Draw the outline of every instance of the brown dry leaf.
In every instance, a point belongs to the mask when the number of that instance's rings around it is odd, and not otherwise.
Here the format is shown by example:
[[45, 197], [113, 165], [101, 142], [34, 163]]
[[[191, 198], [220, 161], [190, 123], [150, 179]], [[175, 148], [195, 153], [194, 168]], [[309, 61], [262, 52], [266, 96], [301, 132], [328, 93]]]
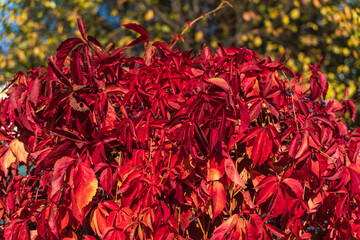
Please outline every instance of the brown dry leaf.
[[312, 213], [317, 211], [315, 210], [322, 204], [323, 200], [323, 199], [320, 193], [318, 194], [313, 198], [311, 198], [308, 200], [308, 204], [309, 208], [308, 213]]
[[246, 184], [249, 178], [250, 180], [251, 175], [250, 177], [250, 173], [245, 167], [240, 174], [240, 177]]
[[89, 108], [76, 94], [72, 93], [69, 96], [69, 101], [70, 105], [74, 110], [82, 112], [85, 112], [90, 110]]

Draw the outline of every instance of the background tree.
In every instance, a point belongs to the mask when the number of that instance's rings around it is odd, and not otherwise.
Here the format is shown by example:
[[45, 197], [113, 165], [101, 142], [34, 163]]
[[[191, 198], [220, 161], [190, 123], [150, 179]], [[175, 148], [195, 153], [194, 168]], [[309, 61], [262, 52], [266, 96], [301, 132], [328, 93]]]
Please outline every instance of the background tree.
[[[314, 59], [318, 60], [324, 55], [323, 70], [330, 81], [330, 89], [328, 97], [343, 98], [345, 87], [349, 86], [350, 96], [354, 95], [360, 83], [360, 59], [359, 55], [360, 35], [360, 2], [356, 0], [352, 1], [304, 0], [287, 1], [283, 0], [270, 1], [250, 0], [241, 1], [229, 0], [233, 7], [218, 11], [215, 16], [204, 18], [189, 29], [186, 33], [184, 43], [179, 42], [176, 47], [183, 49], [200, 49], [204, 43], [208, 43], [214, 48], [219, 41], [226, 46], [246, 46], [257, 51], [261, 54], [267, 54], [275, 58], [279, 56], [287, 49], [285, 57], [289, 59], [288, 66], [302, 72], [309, 72], [308, 64]], [[76, 17], [82, 17], [87, 24], [89, 34], [99, 36], [104, 40], [103, 45], [113, 41], [117, 46], [127, 44], [131, 39], [121, 27], [122, 23], [135, 22], [145, 27], [149, 33], [152, 40], [163, 40], [170, 42], [172, 35], [182, 32], [184, 24], [219, 6], [220, 0], [175, 0], [171, 1], [159, 0], [138, 1], [134, 0], [103, 1], [67, 0], [34, 0], [22, 1], [15, 1], [3, 1], [0, 16], [3, 23], [0, 32], [0, 38], [3, 42], [0, 54], [0, 81], [5, 81], [20, 70], [24, 71], [29, 68], [44, 64], [48, 55], [53, 54], [58, 43], [71, 35], [76, 28]]]

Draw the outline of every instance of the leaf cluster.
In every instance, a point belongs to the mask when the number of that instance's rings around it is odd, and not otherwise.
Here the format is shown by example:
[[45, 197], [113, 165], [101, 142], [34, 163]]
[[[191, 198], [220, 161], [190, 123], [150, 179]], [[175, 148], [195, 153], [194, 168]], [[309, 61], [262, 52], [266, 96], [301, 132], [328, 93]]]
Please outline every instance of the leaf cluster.
[[[91, 35], [87, 35], [83, 21], [78, 19], [78, 26], [81, 37], [67, 39], [60, 44], [55, 56], [50, 57], [47, 67], [41, 67], [17, 74], [6, 88], [7, 98], [0, 101], [0, 192], [0, 232], [6, 240], [25, 239], [204, 239], [348, 239], [359, 236], [360, 167], [360, 128], [349, 130], [342, 116], [347, 112], [355, 119], [355, 104], [350, 100], [325, 99], [328, 88], [327, 80], [319, 70], [321, 61], [309, 66], [312, 74], [307, 78], [287, 67], [281, 59], [260, 58], [257, 52], [244, 48], [218, 46], [214, 52], [206, 44], [199, 52], [172, 50], [166, 43], [157, 41], [150, 43], [148, 33], [136, 23], [123, 25], [139, 34], [138, 38], [122, 48], [104, 47]], [[142, 57], [127, 57], [123, 51], [142, 43], [146, 44]], [[19, 175], [18, 165], [26, 165], [26, 176]]]

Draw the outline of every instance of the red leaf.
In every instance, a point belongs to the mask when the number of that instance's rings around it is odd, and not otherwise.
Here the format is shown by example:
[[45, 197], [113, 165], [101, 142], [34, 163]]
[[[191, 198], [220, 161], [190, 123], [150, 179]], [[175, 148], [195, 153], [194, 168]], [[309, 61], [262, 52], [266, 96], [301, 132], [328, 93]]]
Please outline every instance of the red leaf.
[[284, 183], [288, 186], [289, 186], [291, 190], [295, 193], [295, 194], [299, 199], [302, 196], [303, 192], [303, 188], [301, 184], [298, 180], [291, 178], [287, 178], [283, 180], [282, 179], [282, 183]]
[[231, 216], [218, 227], [215, 230], [213, 235], [213, 239], [220, 240], [225, 239], [230, 237], [232, 231], [236, 225], [239, 219], [238, 214], [235, 214]]
[[241, 178], [238, 172], [232, 159], [227, 157], [225, 158], [224, 159], [225, 171], [228, 177], [234, 182], [242, 187], [245, 187], [245, 184]]
[[349, 100], [345, 100], [344, 102], [345, 102], [347, 108], [348, 108], [350, 116], [353, 121], [355, 121], [356, 113], [356, 107], [353, 101]]
[[140, 34], [140, 37], [136, 39], [126, 46], [126, 48], [139, 44], [144, 42], [148, 43], [149, 42], [149, 38], [148, 34], [144, 28], [137, 24], [133, 23], [129, 23], [122, 26], [128, 29], [130, 29]]
[[109, 227], [105, 229], [103, 233], [103, 240], [115, 240], [113, 239], [120, 240], [125, 240], [126, 238], [126, 236], [123, 231], [117, 228], [113, 227]]
[[191, 209], [186, 210], [188, 211], [183, 210], [181, 211], [180, 218], [180, 226], [183, 231], [187, 228], [191, 221], [190, 218], [193, 215]]
[[285, 233], [276, 227], [272, 225], [268, 224], [264, 224], [264, 226], [266, 226], [270, 231], [270, 232], [278, 237], [284, 237], [285, 235]]
[[32, 83], [30, 94], [29, 98], [31, 102], [33, 102], [35, 106], [37, 105], [39, 94], [40, 88], [41, 86], [39, 77], [35, 79]]
[[308, 239], [312, 237], [312, 234], [310, 233], [306, 233], [308, 232], [304, 233], [301, 235], [301, 239]]
[[260, 190], [258, 194], [258, 198], [257, 199], [256, 204], [259, 205], [264, 202], [271, 196], [276, 193], [277, 188], [277, 184], [276, 177], [274, 176], [271, 176], [264, 178], [256, 188]]
[[212, 51], [210, 47], [204, 44], [203, 49], [201, 52], [201, 58], [206, 61], [210, 63], [213, 61], [213, 55]]
[[299, 144], [300, 140], [300, 135], [297, 131], [292, 139], [289, 145], [289, 151], [288, 151], [290, 156], [293, 157], [295, 157], [295, 154]]
[[259, 100], [257, 101], [250, 107], [249, 112], [250, 122], [251, 122], [258, 117], [262, 109], [262, 102], [263, 104], [262, 100]]
[[335, 207], [335, 212], [337, 217], [339, 218], [343, 215], [346, 214], [346, 211], [344, 211], [345, 205], [348, 199], [348, 195], [343, 196], [341, 199], [339, 199]]
[[226, 201], [227, 202], [225, 190], [222, 184], [223, 183], [217, 182], [219, 181], [214, 181], [213, 184], [212, 194], [213, 200], [213, 220], [222, 212], [226, 205]]
[[83, 238], [84, 236], [84, 240], [95, 240], [97, 239], [93, 236], [89, 235], [84, 235]]
[[255, 139], [255, 143], [253, 147], [251, 155], [251, 159], [253, 160], [255, 166], [263, 164], [268, 158], [271, 151], [272, 146], [272, 142], [270, 140], [268, 135], [265, 130], [261, 131], [260, 132]]
[[68, 157], [63, 157], [59, 159], [55, 163], [52, 177], [51, 188], [50, 197], [51, 199], [54, 195], [55, 194], [62, 189], [64, 180], [64, 176], [66, 173], [69, 166], [75, 162], [75, 159]]
[[100, 176], [100, 183], [101, 187], [106, 191], [104, 192], [110, 193], [112, 189], [113, 185], [113, 178], [112, 171], [110, 167], [106, 168], [104, 169], [106, 170], [103, 170]]
[[87, 40], [86, 35], [86, 33], [84, 21], [82, 18], [77, 18], [78, 28], [81, 34], [81, 35], [84, 40]]
[[199, 148], [199, 149], [204, 156], [205, 158], [209, 153], [209, 147], [210, 147], [208, 142], [204, 133], [197, 122], [196, 123], [195, 121], [194, 126], [195, 139]]
[[11, 140], [4, 135], [5, 134], [0, 133], [0, 141], [8, 141]]
[[287, 207], [287, 203], [285, 200], [284, 195], [281, 189], [277, 189], [279, 190], [276, 193], [275, 200], [272, 204], [271, 208], [270, 213], [272, 212], [272, 214], [269, 214], [265, 217], [264, 222], [265, 220], [266, 219], [272, 217], [274, 218], [284, 213]]
[[[69, 80], [63, 73], [53, 62], [50, 58], [48, 62], [49, 70], [49, 76], [51, 76], [53, 80], [58, 81], [66, 86], [70, 88], [72, 88], [72, 87]], [[52, 74], [52, 73], [56, 75], [54, 77]]]
[[306, 132], [302, 134], [302, 142], [301, 146], [297, 152], [295, 156], [295, 158], [297, 158], [301, 157], [306, 150], [309, 150], [309, 142], [308, 144], [309, 135], [307, 131], [304, 131]]
[[63, 63], [64, 61], [71, 51], [72, 50], [78, 45], [85, 42], [79, 38], [70, 38], [64, 41], [58, 46], [56, 56], [56, 65], [60, 68], [64, 67], [63, 66]]

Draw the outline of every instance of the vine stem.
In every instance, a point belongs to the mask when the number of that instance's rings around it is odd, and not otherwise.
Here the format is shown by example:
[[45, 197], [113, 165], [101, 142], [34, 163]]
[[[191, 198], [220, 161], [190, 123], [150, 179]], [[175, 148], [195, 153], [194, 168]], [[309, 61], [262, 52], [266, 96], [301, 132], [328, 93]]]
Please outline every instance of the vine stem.
[[315, 148], [312, 148], [327, 158], [331, 160], [336, 167], [338, 167], [338, 166], [335, 159], [323, 152], [322, 151]]
[[[118, 198], [117, 193], [119, 189], [119, 179], [117, 182], [115, 196], [115, 202], [117, 202]], [[122, 152], [119, 152], [119, 157], [118, 166], [120, 167], [122, 163]]]
[[173, 43], [170, 48], [171, 49], [175, 46], [179, 39], [180, 38], [182, 38], [184, 34], [187, 30], [188, 29], [194, 24], [198, 21], [205, 17], [207, 17], [212, 14], [214, 14], [214, 13], [227, 5], [233, 8], [233, 6], [227, 1], [223, 0], [219, 5], [219, 6], [211, 11], [200, 16], [194, 20], [186, 24], [182, 32], [175, 38]]
[[[293, 93], [289, 93], [291, 94], [292, 104], [292, 108], [293, 112], [296, 125], [297, 131], [299, 132], [298, 122], [297, 119], [295, 110], [295, 106], [293, 97]], [[289, 87], [291, 87], [290, 80], [289, 82], [288, 78], [282, 70], [282, 72], [285, 78], [289, 85]]]
[[172, 150], [170, 150], [168, 163], [167, 164], [167, 168], [165, 173], [161, 176], [160, 177], [161, 179], [160, 184], [162, 184], [164, 178], [164, 174], [165, 175], [168, 170], [169, 172], [170, 167], [170, 163], [172, 155]]
[[208, 238], [207, 237], [207, 233], [205, 233], [205, 231], [203, 227], [199, 218], [198, 219], [198, 223], [200, 227], [203, 234], [204, 239]]

